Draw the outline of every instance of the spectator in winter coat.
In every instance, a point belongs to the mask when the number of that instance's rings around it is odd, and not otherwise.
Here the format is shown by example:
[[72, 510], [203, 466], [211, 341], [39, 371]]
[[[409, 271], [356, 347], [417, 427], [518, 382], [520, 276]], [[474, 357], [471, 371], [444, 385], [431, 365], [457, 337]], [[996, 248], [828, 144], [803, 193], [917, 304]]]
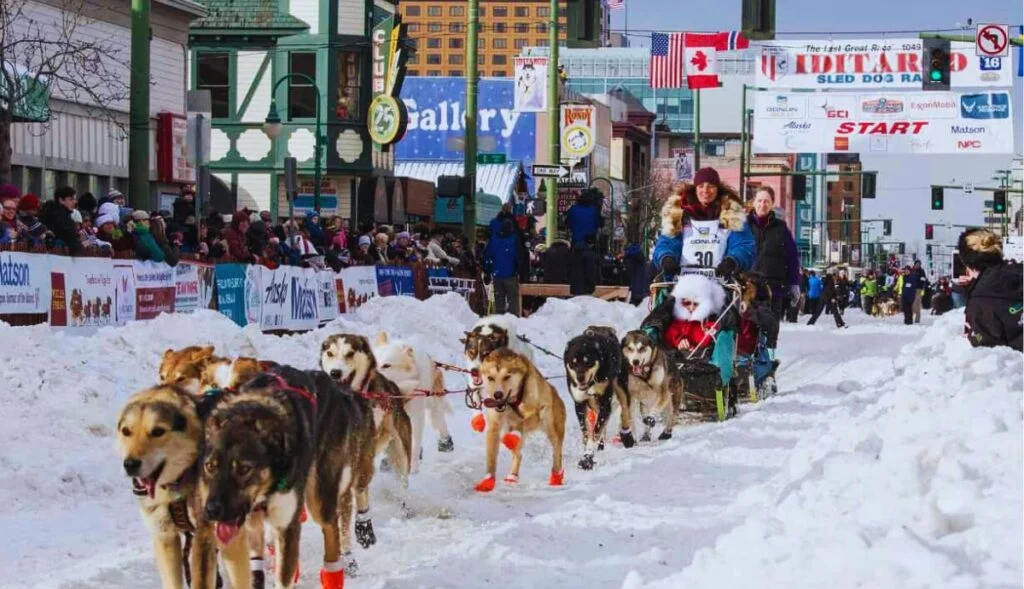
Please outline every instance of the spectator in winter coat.
[[813, 270], [809, 272], [807, 286], [807, 290], [808, 312], [813, 315], [821, 303], [822, 285], [822, 281]]
[[626, 274], [628, 278], [630, 291], [630, 304], [637, 306], [648, 296], [649, 281], [647, 279], [648, 270], [647, 259], [644, 255], [643, 251], [639, 244], [634, 243], [627, 246], [623, 253], [623, 258]]
[[915, 302], [920, 295], [919, 291], [922, 286], [920, 275], [915, 272], [909, 267], [905, 267], [903, 271], [902, 280], [900, 287], [901, 307], [904, 314], [904, 324], [909, 325], [914, 324], [915, 309]]
[[[777, 320], [781, 320], [786, 304], [787, 296], [791, 304], [797, 304], [799, 297], [800, 269], [799, 256], [793, 236], [784, 221], [777, 219], [774, 212], [775, 198], [773, 188], [766, 186], [759, 188], [753, 201], [753, 210], [748, 216], [748, 223], [754, 236], [756, 245], [756, 253], [751, 271], [771, 287], [770, 308]], [[770, 358], [774, 359], [778, 336], [778, 330], [766, 329], [766, 344]]]
[[509, 312], [516, 316], [520, 316], [519, 295], [519, 248], [518, 237], [512, 219], [505, 219], [501, 223], [496, 234], [491, 237], [484, 252], [484, 283], [488, 285], [493, 277], [494, 289], [495, 312], [499, 314]]
[[23, 232], [22, 227], [18, 220], [17, 216], [18, 200], [13, 197], [0, 199], [0, 204], [3, 208], [0, 218], [0, 243], [5, 245], [14, 243], [19, 240]]
[[247, 247], [247, 243], [246, 236], [250, 226], [249, 215], [247, 211], [244, 210], [233, 213], [229, 227], [224, 230], [224, 238], [227, 244], [228, 254], [233, 261], [244, 263], [257, 263], [256, 257]]
[[543, 279], [544, 283], [553, 284], [567, 284], [569, 281], [569, 275], [568, 271], [571, 257], [570, 245], [567, 240], [559, 240], [554, 241], [550, 247], [543, 253], [541, 262], [543, 271]]
[[85, 192], [78, 197], [76, 208], [82, 213], [83, 220], [92, 218], [97, 214], [98, 204], [96, 198], [91, 192]]
[[352, 253], [351, 257], [353, 265], [374, 265], [376, 262], [373, 255], [370, 250], [371, 249], [372, 241], [370, 237], [366, 235], [361, 235], [358, 239], [357, 249]]
[[40, 212], [40, 220], [69, 251], [73, 255], [77, 255], [83, 251], [75, 224], [71, 217], [71, 212], [76, 209], [77, 197], [75, 189], [68, 186], [64, 186], [55, 190], [54, 199], [45, 203]]
[[877, 295], [877, 283], [873, 272], [869, 271], [864, 277], [861, 282], [860, 294], [861, 296], [861, 307], [865, 313], [871, 315], [873, 310], [874, 300]]
[[965, 313], [965, 332], [974, 347], [1008, 346], [1021, 352], [1024, 344], [1024, 328], [1022, 324], [1022, 311], [1024, 307], [1024, 270], [1020, 264], [1004, 260], [1001, 238], [985, 228], [965, 231], [958, 240], [958, 251], [971, 281], [967, 286], [967, 301]]
[[23, 196], [21, 200], [18, 204], [18, 219], [25, 229], [25, 235], [33, 245], [40, 245], [44, 243], [48, 233], [47, 228], [38, 220], [38, 215], [41, 205], [39, 197], [30, 193]]
[[[839, 305], [837, 299], [836, 278], [831, 270], [826, 273], [825, 278], [820, 281], [821, 288], [820, 297], [808, 325], [813, 325], [820, 316], [823, 311], [827, 312], [833, 315], [837, 328], [845, 328], [846, 326], [841, 316]], [[812, 276], [812, 280], [816, 277]]]
[[132, 218], [134, 223], [133, 234], [135, 241], [135, 250], [137, 259], [144, 261], [164, 262], [165, 258], [164, 252], [153, 236], [150, 229], [151, 220], [149, 212], [139, 210], [133, 213]]
[[573, 248], [584, 248], [591, 239], [596, 243], [598, 230], [603, 226], [604, 220], [601, 214], [601, 193], [595, 189], [586, 189], [580, 193], [576, 201], [569, 209], [566, 214], [566, 225], [572, 237], [571, 242]]
[[427, 246], [428, 252], [427, 260], [437, 263], [441, 263], [449, 265], [454, 265], [458, 263], [458, 259], [448, 255], [442, 245], [442, 239], [445, 233], [443, 229], [437, 228], [430, 231], [430, 239]]

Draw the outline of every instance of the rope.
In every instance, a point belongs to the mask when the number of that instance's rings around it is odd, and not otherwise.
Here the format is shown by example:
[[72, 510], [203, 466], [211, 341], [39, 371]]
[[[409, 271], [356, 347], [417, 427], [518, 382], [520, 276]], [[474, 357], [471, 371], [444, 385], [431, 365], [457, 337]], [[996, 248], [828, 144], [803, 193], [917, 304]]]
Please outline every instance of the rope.
[[517, 335], [517, 339], [537, 349], [547, 355], [551, 357], [555, 358], [559, 360], [563, 360], [562, 357], [534, 343], [528, 338], [522, 335]]

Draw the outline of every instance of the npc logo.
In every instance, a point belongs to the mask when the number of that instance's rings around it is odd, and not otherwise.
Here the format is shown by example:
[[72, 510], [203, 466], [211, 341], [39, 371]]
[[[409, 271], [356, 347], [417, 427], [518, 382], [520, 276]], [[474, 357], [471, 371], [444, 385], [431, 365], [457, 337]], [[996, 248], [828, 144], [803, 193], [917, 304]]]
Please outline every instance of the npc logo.
[[985, 93], [983, 94], [975, 94], [963, 95], [960, 101], [961, 117], [965, 119], [1008, 119], [1010, 115], [1009, 93]]

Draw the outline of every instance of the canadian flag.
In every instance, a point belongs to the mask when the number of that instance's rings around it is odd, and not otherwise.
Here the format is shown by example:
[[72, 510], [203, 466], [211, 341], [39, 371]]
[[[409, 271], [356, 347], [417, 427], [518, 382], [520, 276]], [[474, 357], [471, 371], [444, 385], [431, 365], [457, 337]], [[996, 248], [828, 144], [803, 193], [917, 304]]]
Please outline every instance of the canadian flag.
[[721, 45], [721, 33], [686, 33], [684, 40], [684, 69], [689, 89], [716, 88], [719, 83], [716, 63], [718, 46]]

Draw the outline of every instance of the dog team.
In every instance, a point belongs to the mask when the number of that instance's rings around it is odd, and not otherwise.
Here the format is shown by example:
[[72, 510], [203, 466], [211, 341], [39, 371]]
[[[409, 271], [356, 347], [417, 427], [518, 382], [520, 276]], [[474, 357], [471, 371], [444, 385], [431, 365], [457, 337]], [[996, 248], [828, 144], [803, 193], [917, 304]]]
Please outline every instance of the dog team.
[[[322, 589], [342, 589], [345, 577], [358, 571], [351, 544], [352, 536], [365, 549], [376, 543], [371, 516], [370, 486], [380, 457], [408, 489], [408, 476], [418, 471], [425, 421], [439, 433], [438, 452], [455, 450], [444, 415], [450, 413], [441, 368], [451, 369], [410, 345], [381, 333], [373, 343], [362, 335], [334, 334], [322, 343], [318, 370], [303, 370], [250, 358], [219, 358], [211, 345], [165, 351], [159, 369], [159, 384], [132, 395], [117, 419], [117, 442], [126, 475], [131, 478], [143, 520], [151, 531], [163, 589], [212, 589], [223, 585], [218, 572], [218, 555], [232, 587], [262, 589], [271, 570], [278, 588], [292, 588], [299, 578], [299, 531], [308, 514], [322, 530], [324, 555], [320, 578]], [[536, 367], [530, 346], [505, 316], [481, 318], [461, 340], [467, 368], [466, 404], [480, 411], [472, 419], [473, 429], [486, 435], [485, 477], [474, 486], [480, 493], [494, 490], [499, 443], [512, 453], [512, 466], [504, 482], [518, 483], [526, 433], [542, 432], [551, 446], [550, 486], [564, 484], [563, 453], [567, 415], [564, 403], [550, 382]], [[658, 440], [670, 439], [683, 401], [683, 384], [663, 349], [642, 331], [630, 331], [620, 342], [613, 328], [592, 326], [568, 342], [563, 359], [565, 376], [583, 438], [581, 469], [592, 470], [615, 404], [619, 408], [618, 439], [625, 448], [634, 446], [633, 417], [638, 410], [643, 425], [642, 442], [650, 441], [658, 414], [664, 424]]]

